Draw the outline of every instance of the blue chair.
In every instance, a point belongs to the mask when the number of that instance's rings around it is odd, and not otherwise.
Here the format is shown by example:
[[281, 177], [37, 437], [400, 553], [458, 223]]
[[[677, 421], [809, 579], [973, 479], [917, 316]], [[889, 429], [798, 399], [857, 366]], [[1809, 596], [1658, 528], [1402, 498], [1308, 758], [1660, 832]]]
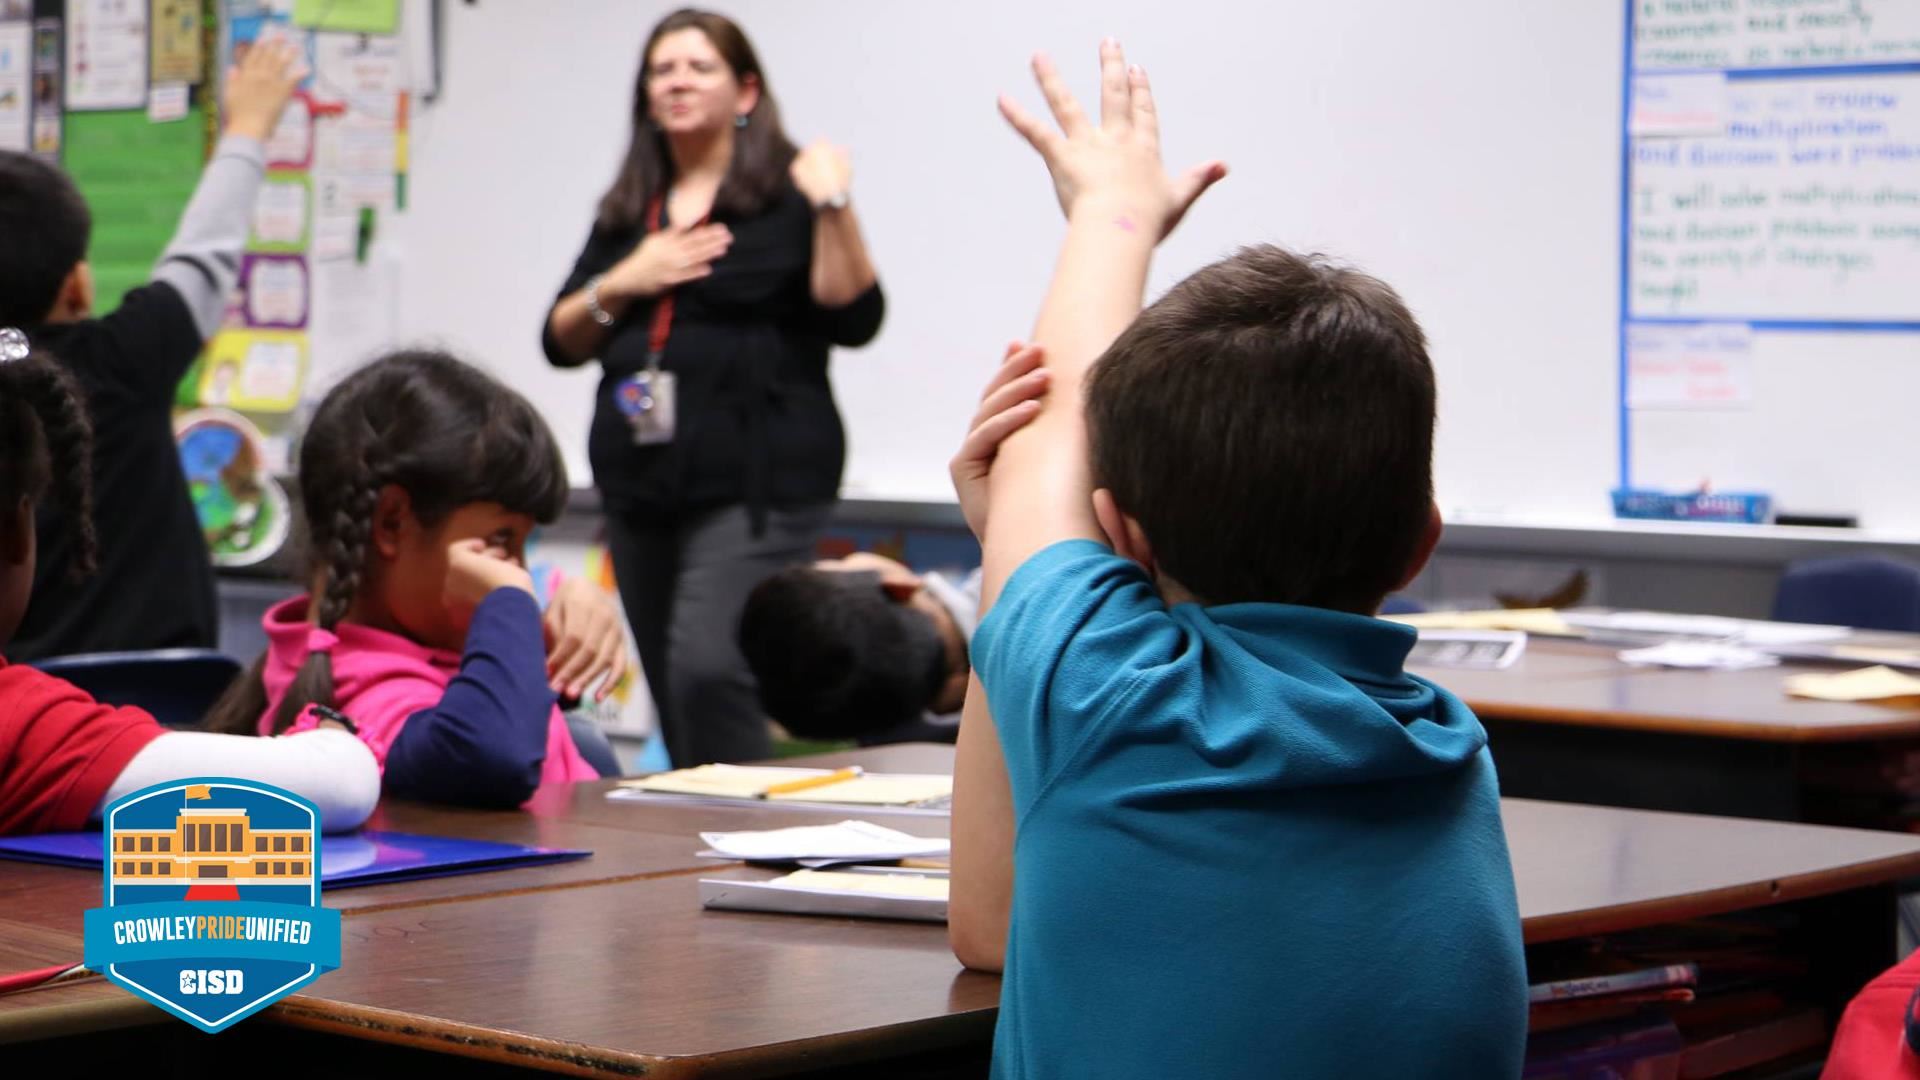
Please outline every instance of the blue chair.
[[213, 705], [242, 671], [241, 665], [227, 655], [207, 649], [170, 649], [162, 650], [71, 655], [37, 660], [31, 666], [72, 683], [104, 704], [143, 708], [166, 726], [177, 728], [196, 728]]
[[1920, 567], [1883, 556], [1849, 556], [1796, 561], [1788, 566], [1778, 587], [1772, 617], [1778, 621], [1839, 625], [1872, 630], [1920, 632]]
[[566, 718], [570, 735], [579, 753], [604, 778], [621, 776], [624, 772], [609, 740], [597, 723], [585, 716], [575, 713], [568, 713]]

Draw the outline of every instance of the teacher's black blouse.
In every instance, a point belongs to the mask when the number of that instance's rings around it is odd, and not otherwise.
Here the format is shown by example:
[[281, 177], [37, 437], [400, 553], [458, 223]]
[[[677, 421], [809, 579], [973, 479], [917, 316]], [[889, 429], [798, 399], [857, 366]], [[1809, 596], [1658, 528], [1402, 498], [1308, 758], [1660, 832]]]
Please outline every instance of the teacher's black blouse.
[[[708, 277], [679, 287], [662, 367], [677, 374], [677, 428], [673, 443], [637, 447], [613, 397], [619, 382], [645, 367], [655, 302], [636, 300], [610, 330], [600, 353], [603, 370], [588, 441], [595, 482], [612, 511], [667, 519], [724, 505], [746, 503], [758, 521], [767, 509], [831, 500], [837, 495], [845, 454], [845, 435], [828, 380], [828, 347], [864, 345], [876, 335], [884, 316], [884, 298], [878, 283], [843, 308], [825, 308], [813, 302], [809, 286], [815, 216], [804, 197], [789, 183], [764, 211], [747, 218], [715, 214], [732, 232], [733, 244]], [[646, 233], [644, 226], [610, 231], [596, 226], [558, 296], [570, 295], [630, 253]], [[558, 367], [583, 364], [563, 354], [549, 328], [542, 333], [546, 356]]]

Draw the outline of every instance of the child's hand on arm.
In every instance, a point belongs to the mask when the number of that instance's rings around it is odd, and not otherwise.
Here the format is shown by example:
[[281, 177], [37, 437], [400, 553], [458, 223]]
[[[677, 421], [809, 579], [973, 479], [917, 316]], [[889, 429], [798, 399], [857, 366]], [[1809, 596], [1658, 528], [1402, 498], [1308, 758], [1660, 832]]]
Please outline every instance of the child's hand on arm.
[[555, 592], [545, 614], [550, 686], [564, 699], [580, 700], [588, 687], [600, 682], [595, 701], [604, 701], [625, 674], [628, 663], [626, 640], [618, 611], [609, 595], [582, 577], [565, 581]]
[[984, 541], [988, 514], [989, 478], [1002, 441], [1036, 417], [1051, 380], [1051, 373], [1041, 365], [1045, 354], [1039, 346], [1015, 342], [1008, 345], [1003, 362], [983, 392], [980, 406], [969, 425], [969, 433], [950, 465], [950, 474], [967, 524], [977, 539]]
[[255, 43], [241, 62], [229, 71], [224, 94], [224, 108], [227, 132], [264, 142], [276, 127], [297, 86], [306, 74], [299, 48], [283, 38]]
[[533, 597], [534, 589], [529, 573], [499, 549], [490, 546], [483, 539], [467, 539], [449, 546], [446, 577], [443, 587], [443, 599], [449, 612], [453, 614], [458, 625], [465, 626], [480, 603], [495, 590], [506, 588], [518, 589]]

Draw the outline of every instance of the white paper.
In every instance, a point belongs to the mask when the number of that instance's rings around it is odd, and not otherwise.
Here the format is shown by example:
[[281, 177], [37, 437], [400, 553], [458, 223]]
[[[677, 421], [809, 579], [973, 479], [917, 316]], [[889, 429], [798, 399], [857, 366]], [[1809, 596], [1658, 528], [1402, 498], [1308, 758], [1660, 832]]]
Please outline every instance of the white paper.
[[313, 95], [316, 102], [329, 105], [344, 104], [349, 110], [393, 124], [397, 120], [398, 96], [402, 90], [400, 43], [395, 37], [352, 33], [321, 32], [314, 35], [315, 73]]
[[1524, 632], [1508, 630], [1475, 630], [1423, 629], [1407, 660], [1408, 665], [1488, 670], [1501, 670], [1512, 666], [1525, 651], [1527, 636]]
[[268, 181], [262, 186], [253, 213], [253, 232], [260, 242], [270, 244], [297, 244], [305, 238], [308, 209], [308, 188], [302, 183]]
[[1843, 640], [1852, 634], [1848, 627], [1814, 624], [1783, 623], [1713, 616], [1644, 611], [1592, 612], [1575, 611], [1563, 613], [1567, 623], [1589, 630], [1718, 640], [1755, 647], [1773, 647]]
[[1650, 647], [1623, 651], [1617, 655], [1622, 662], [1634, 666], [1652, 666], [1712, 670], [1738, 670], [1774, 666], [1780, 662], [1778, 657], [1742, 646], [1716, 642], [1694, 641], [1673, 641]]
[[66, 107], [70, 110], [140, 109], [146, 107], [148, 90], [147, 69], [149, 54], [147, 0], [69, 0], [66, 30]]
[[1719, 135], [1725, 130], [1727, 106], [1727, 82], [1723, 72], [1638, 75], [1633, 80], [1632, 106], [1628, 123], [1629, 134], [1636, 137], [1666, 136]]
[[246, 296], [249, 320], [256, 325], [304, 326], [307, 322], [309, 284], [305, 264], [297, 258], [263, 259], [254, 262], [247, 281]]
[[1631, 324], [1627, 326], [1628, 406], [1635, 409], [1737, 410], [1752, 407], [1755, 392], [1751, 326], [1744, 323], [1710, 323], [1702, 324]]
[[720, 858], [763, 861], [808, 860], [852, 860], [885, 861], [912, 857], [947, 856], [951, 846], [947, 839], [918, 837], [863, 821], [847, 820], [831, 825], [797, 827], [764, 831], [726, 832], [704, 832], [699, 835]]
[[31, 24], [27, 22], [0, 23], [0, 151], [27, 152], [31, 146], [29, 118], [31, 114]]
[[189, 86], [184, 83], [154, 85], [150, 93], [147, 106], [149, 120], [156, 123], [178, 121], [186, 118], [189, 111]]

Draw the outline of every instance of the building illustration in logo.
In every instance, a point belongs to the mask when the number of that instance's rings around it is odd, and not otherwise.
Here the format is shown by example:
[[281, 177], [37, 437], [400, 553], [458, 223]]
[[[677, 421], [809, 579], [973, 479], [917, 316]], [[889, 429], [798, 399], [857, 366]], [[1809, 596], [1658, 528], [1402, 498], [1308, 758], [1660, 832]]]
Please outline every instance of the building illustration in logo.
[[339, 913], [320, 906], [320, 816], [312, 803], [284, 790], [246, 780], [199, 778], [157, 785], [116, 801], [104, 814], [103, 837], [105, 906], [86, 912], [86, 965], [120, 986], [209, 1032], [216, 1032], [298, 989], [339, 964]]

